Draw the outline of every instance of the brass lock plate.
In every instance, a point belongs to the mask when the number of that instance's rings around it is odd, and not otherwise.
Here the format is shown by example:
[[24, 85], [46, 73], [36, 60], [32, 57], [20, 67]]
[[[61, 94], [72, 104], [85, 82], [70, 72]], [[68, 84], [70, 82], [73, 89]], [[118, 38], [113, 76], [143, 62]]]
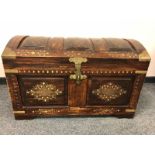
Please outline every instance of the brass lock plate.
[[81, 80], [83, 80], [87, 78], [87, 76], [86, 75], [82, 75], [81, 72], [81, 64], [87, 62], [87, 58], [79, 57], [72, 57], [74, 58], [70, 58], [69, 61], [69, 62], [73, 62], [75, 65], [75, 74], [71, 74], [70, 77], [70, 79], [75, 80], [76, 80], [76, 83], [79, 84], [81, 83]]

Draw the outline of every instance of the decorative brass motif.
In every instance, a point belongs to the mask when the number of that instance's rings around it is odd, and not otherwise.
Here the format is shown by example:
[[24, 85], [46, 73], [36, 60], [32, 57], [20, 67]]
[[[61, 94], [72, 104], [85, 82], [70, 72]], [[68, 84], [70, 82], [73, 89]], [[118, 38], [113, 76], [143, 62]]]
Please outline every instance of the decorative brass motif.
[[57, 89], [55, 85], [46, 83], [47, 82], [41, 82], [40, 84], [36, 84], [31, 90], [27, 91], [27, 95], [28, 94], [32, 96], [36, 99], [40, 101], [46, 102], [56, 99], [57, 96], [62, 94], [62, 91], [58, 90], [60, 89]]
[[105, 84], [100, 86], [100, 88], [92, 91], [92, 93], [96, 95], [101, 99], [107, 102], [108, 102], [117, 98], [118, 98], [123, 95], [126, 94], [127, 91], [123, 89], [120, 85], [117, 84], [117, 85], [111, 82], [109, 82]]
[[69, 61], [74, 63], [75, 65], [75, 74], [70, 75], [70, 79], [76, 80], [76, 83], [79, 84], [81, 83], [81, 80], [83, 80], [87, 78], [87, 76], [86, 75], [82, 75], [81, 72], [81, 64], [85, 62], [87, 62], [87, 58], [77, 57], [72, 57], [74, 58], [70, 58]]

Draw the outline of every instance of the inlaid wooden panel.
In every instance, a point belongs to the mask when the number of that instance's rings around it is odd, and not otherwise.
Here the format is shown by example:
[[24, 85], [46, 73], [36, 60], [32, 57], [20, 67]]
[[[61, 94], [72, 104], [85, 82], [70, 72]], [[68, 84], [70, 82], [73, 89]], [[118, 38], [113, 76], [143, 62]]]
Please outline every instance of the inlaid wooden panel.
[[35, 76], [31, 77], [27, 76], [23, 77], [19, 76], [18, 78], [20, 86], [21, 93], [24, 107], [25, 106], [50, 106], [63, 105], [67, 105], [67, 82], [65, 78], [57, 77], [39, 77]]
[[134, 77], [93, 77], [89, 79], [88, 86], [88, 92], [87, 101], [87, 105], [96, 106], [94, 105], [109, 106], [116, 106], [123, 105], [127, 106], [129, 103], [130, 96], [131, 94]]

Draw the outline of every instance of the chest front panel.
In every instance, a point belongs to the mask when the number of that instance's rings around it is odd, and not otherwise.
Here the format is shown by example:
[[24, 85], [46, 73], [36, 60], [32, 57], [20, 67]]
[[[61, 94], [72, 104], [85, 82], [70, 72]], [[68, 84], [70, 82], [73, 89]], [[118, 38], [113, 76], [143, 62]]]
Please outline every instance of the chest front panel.
[[[30, 69], [32, 68], [18, 70], [18, 74], [14, 74], [13, 78], [16, 79], [16, 85], [13, 89], [15, 89], [14, 91], [18, 91], [18, 96], [21, 98], [20, 103], [16, 104], [18, 100], [12, 90], [11, 92], [14, 104], [14, 111], [25, 111], [30, 116], [50, 116], [73, 115], [124, 115], [129, 113], [134, 113], [133, 109], [135, 108], [143, 81], [145, 76], [145, 74], [138, 75], [135, 71], [129, 68], [125, 70], [118, 67], [114, 70], [106, 67], [97, 68], [88, 66], [81, 66], [80, 71], [80, 75], [84, 75], [87, 76], [83, 79], [80, 79], [78, 83], [76, 78], [72, 79], [71, 76], [77, 74], [77, 70], [71, 64], [72, 71], [67, 70], [55, 70], [51, 67], [49, 70], [43, 69]], [[10, 77], [10, 74], [7, 74], [9, 78], [8, 79], [8, 85], [12, 88], [12, 76]], [[15, 88], [18, 87], [18, 90]]]

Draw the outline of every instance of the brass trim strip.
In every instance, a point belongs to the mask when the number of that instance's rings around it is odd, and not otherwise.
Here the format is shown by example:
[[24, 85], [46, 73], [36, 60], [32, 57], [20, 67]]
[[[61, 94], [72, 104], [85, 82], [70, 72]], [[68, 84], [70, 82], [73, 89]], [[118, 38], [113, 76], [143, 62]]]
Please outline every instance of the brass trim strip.
[[125, 109], [125, 112], [135, 112], [137, 110], [133, 109]]
[[5, 69], [5, 73], [18, 73], [18, 70], [16, 69]]
[[14, 114], [25, 114], [25, 111], [13, 111]]
[[144, 70], [136, 70], [135, 73], [138, 74], [146, 74], [148, 72]]
[[5, 48], [4, 53], [3, 51], [2, 58], [5, 59], [16, 59], [16, 55], [15, 51], [14, 51], [10, 48], [6, 47], [8, 48]]

